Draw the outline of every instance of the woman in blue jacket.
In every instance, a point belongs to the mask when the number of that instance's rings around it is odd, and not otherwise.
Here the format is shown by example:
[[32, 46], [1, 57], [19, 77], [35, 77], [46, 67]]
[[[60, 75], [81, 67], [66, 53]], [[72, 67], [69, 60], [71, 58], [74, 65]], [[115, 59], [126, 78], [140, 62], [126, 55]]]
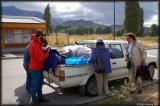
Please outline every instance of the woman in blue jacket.
[[[108, 83], [107, 79], [108, 75], [108, 73], [111, 73], [111, 66], [110, 61], [111, 53], [109, 49], [110, 48], [106, 48], [102, 38], [98, 38], [96, 44], [96, 48], [94, 48], [92, 49], [92, 53], [91, 57], [90, 62], [94, 63], [95, 74], [97, 82], [98, 94], [98, 96], [107, 95], [109, 94]], [[103, 71], [101, 72], [98, 71]], [[101, 68], [103, 69], [100, 69]]]

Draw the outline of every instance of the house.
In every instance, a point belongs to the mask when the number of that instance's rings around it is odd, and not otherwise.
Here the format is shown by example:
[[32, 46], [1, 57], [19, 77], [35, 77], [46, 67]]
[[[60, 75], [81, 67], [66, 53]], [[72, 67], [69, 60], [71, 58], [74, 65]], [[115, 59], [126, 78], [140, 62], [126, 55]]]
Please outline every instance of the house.
[[1, 20], [2, 24], [1, 37], [2, 50], [4, 48], [24, 48], [29, 42], [31, 37], [31, 33], [32, 33], [36, 30], [40, 30], [45, 32], [46, 28], [46, 24], [44, 20], [34, 17], [24, 16], [8, 16], [2, 15]]

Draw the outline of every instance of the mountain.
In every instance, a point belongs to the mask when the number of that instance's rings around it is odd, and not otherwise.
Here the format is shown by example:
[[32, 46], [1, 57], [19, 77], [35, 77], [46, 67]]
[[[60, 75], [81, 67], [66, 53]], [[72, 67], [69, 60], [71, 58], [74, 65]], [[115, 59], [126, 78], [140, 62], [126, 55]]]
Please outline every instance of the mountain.
[[19, 16], [33, 16], [38, 18], [43, 19], [43, 14], [40, 12], [34, 11], [30, 11], [16, 8], [15, 6], [6, 6], [2, 7], [2, 15], [6, 15]]
[[[31, 16], [36, 17], [42, 19], [43, 19], [43, 13], [35, 11], [32, 11], [20, 9], [14, 6], [3, 6], [2, 9], [2, 15], [6, 15], [17, 16]], [[62, 19], [58, 18], [52, 18], [51, 20], [51, 24], [53, 27], [54, 28], [58, 25], [64, 22]]]
[[[92, 22], [94, 21], [81, 20], [83, 19], [79, 20], [70, 20], [63, 22], [65, 23], [63, 23], [59, 25], [66, 26], [70, 26], [74, 28], [78, 28], [76, 27], [83, 25], [81, 26], [92, 27], [95, 29], [99, 27], [105, 28], [106, 27], [110, 27], [113, 33], [114, 31], [114, 25], [106, 26], [108, 25], [103, 25]], [[123, 25], [115, 25], [115, 32], [117, 32], [123, 28]]]
[[60, 18], [52, 18], [51, 20], [51, 24], [54, 30], [56, 27], [56, 26], [60, 25], [65, 21]]
[[[123, 25], [115, 25], [115, 32], [117, 32], [123, 28]], [[109, 26], [111, 27], [112, 32], [114, 32], [114, 25]]]
[[70, 26], [74, 28], [76, 28], [80, 26], [91, 27], [93, 27], [95, 29], [99, 27], [103, 27], [101, 28], [108, 27], [106, 25], [102, 25], [95, 23], [92, 21], [80, 19], [81, 20], [70, 20], [66, 21], [61, 24], [63, 26]]
[[[52, 16], [51, 23], [53, 30], [55, 29], [57, 25], [68, 26], [74, 27], [75, 28], [81, 25], [88, 27], [92, 27], [91, 26], [95, 29], [98, 27], [102, 27], [103, 28], [107, 26], [103, 25], [102, 25], [95, 23], [92, 21], [80, 19], [81, 20], [69, 20], [65, 21], [62, 19], [54, 17], [54, 19]], [[33, 16], [38, 18], [43, 19], [43, 13], [35, 11], [32, 11], [20, 9], [14, 6], [3, 6], [2, 9], [2, 15], [6, 15], [17, 16]]]

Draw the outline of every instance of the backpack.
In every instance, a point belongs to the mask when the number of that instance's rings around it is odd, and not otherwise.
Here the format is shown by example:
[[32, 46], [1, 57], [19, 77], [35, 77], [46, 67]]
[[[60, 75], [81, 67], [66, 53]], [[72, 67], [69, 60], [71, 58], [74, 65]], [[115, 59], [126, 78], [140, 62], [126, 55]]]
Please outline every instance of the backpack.
[[95, 64], [97, 68], [95, 71], [98, 73], [103, 73], [104, 71], [104, 65], [102, 61], [102, 58], [99, 56], [97, 56], [95, 62]]

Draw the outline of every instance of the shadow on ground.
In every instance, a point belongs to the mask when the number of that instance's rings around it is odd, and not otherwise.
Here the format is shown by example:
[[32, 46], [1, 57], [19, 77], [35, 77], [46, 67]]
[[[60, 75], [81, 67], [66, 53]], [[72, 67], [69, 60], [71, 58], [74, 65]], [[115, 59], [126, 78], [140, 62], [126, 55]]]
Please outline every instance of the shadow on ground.
[[25, 88], [25, 84], [23, 84], [23, 85], [17, 88], [16, 87], [15, 94], [15, 95], [17, 98], [16, 102], [18, 102], [18, 104], [29, 104], [31, 99], [31, 97], [28, 93]]
[[[56, 104], [54, 103], [59, 104], [63, 104], [62, 100], [67, 98], [71, 96], [71, 97], [77, 95], [78, 91], [77, 92], [77, 88], [64, 89], [62, 90], [58, 88], [54, 88], [55, 91], [53, 92], [48, 93], [44, 94], [44, 97], [50, 100], [51, 101], [47, 104]], [[17, 96], [16, 102], [19, 104], [30, 104], [31, 100], [31, 98], [30, 94], [26, 91], [25, 86], [25, 84], [23, 84], [23, 85], [17, 88], [16, 87], [15, 94], [16, 98]], [[44, 89], [42, 86], [42, 90]]]

